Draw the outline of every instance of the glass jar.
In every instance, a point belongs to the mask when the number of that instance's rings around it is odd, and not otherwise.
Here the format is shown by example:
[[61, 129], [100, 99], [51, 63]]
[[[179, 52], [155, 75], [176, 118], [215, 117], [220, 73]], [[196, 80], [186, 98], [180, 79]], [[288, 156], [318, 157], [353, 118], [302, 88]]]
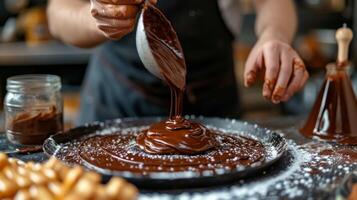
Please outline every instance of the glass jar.
[[5, 120], [6, 134], [9, 141], [19, 144], [32, 145], [40, 145], [51, 135], [61, 132], [63, 129], [63, 103], [62, 96], [60, 91], [61, 87], [61, 81], [60, 77], [53, 75], [21, 75], [8, 78], [6, 87], [7, 93], [4, 102]]

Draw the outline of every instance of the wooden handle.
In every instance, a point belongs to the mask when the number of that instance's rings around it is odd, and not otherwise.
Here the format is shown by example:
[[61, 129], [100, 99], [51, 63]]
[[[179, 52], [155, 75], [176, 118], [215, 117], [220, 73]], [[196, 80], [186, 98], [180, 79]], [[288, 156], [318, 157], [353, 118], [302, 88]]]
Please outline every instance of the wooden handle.
[[336, 38], [338, 45], [338, 52], [337, 63], [341, 63], [349, 61], [348, 60], [348, 53], [349, 45], [352, 40], [353, 36], [353, 33], [351, 29], [346, 26], [346, 24], [344, 24], [344, 26], [336, 31]]

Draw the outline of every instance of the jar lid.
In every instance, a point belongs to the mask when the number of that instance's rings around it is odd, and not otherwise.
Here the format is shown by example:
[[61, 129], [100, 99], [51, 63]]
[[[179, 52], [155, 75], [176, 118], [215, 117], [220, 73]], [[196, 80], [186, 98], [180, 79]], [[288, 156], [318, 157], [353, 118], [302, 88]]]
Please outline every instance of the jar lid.
[[7, 84], [6, 88], [8, 91], [15, 92], [26, 92], [44, 90], [52, 90], [57, 91], [61, 89], [61, 79], [59, 76], [46, 74], [28, 74], [24, 75], [20, 75], [7, 78]]

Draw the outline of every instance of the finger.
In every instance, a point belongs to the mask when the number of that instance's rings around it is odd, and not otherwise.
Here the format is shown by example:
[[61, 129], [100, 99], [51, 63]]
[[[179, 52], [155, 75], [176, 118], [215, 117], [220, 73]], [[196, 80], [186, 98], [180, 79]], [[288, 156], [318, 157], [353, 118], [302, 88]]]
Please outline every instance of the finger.
[[128, 29], [130, 28], [123, 28], [119, 29], [107, 26], [98, 26], [99, 29], [106, 34], [109, 34], [117, 32]]
[[114, 39], [113, 40], [122, 38], [123, 36], [128, 34], [129, 33], [133, 31], [133, 28], [128, 28], [117, 30], [119, 29], [103, 28], [103, 30], [100, 30], [103, 32], [104, 36], [110, 39]]
[[255, 61], [256, 60], [252, 57], [254, 56], [249, 56], [246, 62], [245, 70], [244, 75], [244, 83], [245, 87], [249, 87], [253, 85], [256, 80], [257, 68]]
[[105, 29], [101, 30], [105, 36], [106, 37], [110, 39], [119, 39], [133, 31], [133, 28], [127, 28], [125, 29], [117, 30], [109, 29]]
[[110, 28], [115, 30], [116, 31], [120, 30], [121, 29], [129, 28], [134, 27], [135, 23], [135, 19], [127, 19], [123, 20], [111, 19], [103, 19], [101, 20], [97, 20], [98, 28], [102, 30], [104, 28]]
[[293, 50], [285, 50], [281, 52], [281, 64], [280, 68], [277, 82], [275, 86], [274, 91], [272, 95], [272, 102], [276, 104], [280, 102], [285, 92], [292, 74], [293, 68]]
[[151, 2], [149, 3], [156, 4], [157, 2], [157, 0], [148, 0]]
[[305, 72], [305, 66], [303, 62], [302, 62], [300, 58], [295, 58], [293, 62], [293, 72], [291, 80], [288, 86], [282, 99], [282, 101], [286, 101], [295, 93], [299, 90], [300, 90], [301, 83], [303, 80]]
[[258, 72], [261, 67], [259, 66], [261, 66], [263, 62], [261, 62], [262, 58], [262, 53], [256, 53], [258, 52], [253, 50], [254, 51], [249, 55], [245, 65], [244, 77], [244, 81], [245, 87], [249, 87], [254, 84], [255, 80], [256, 82]]
[[[305, 68], [304, 72], [303, 77], [300, 83], [298, 91], [299, 89], [300, 91], [302, 87], [303, 88], [309, 77], [309, 74]], [[290, 98], [291, 98], [292, 95], [288, 96], [286, 93], [285, 96], [284, 96], [282, 101], [286, 101]]]
[[305, 85], [309, 77], [309, 74], [307, 70], [306, 69], [304, 73], [303, 80], [301, 82], [300, 89], [302, 89]]
[[101, 5], [93, 6], [91, 9], [91, 13], [93, 17], [98, 18], [98, 17], [107, 18], [124, 19], [135, 18], [137, 14], [139, 9], [137, 6], [131, 5], [123, 5], [99, 4]]
[[136, 5], [141, 4], [145, 1], [143, 0], [94, 0], [92, 1], [96, 1], [100, 3], [107, 4], [122, 5]]
[[264, 48], [264, 58], [266, 70], [265, 75], [264, 81], [263, 90], [262, 92], [264, 97], [267, 99], [271, 99], [271, 96], [275, 86], [279, 71], [280, 67], [279, 68], [280, 52], [279, 47], [277, 43], [268, 43]]
[[120, 39], [121, 38], [131, 32], [132, 32], [132, 29], [122, 29], [122, 30], [110, 32], [104, 32], [104, 35], [108, 38], [114, 40]]

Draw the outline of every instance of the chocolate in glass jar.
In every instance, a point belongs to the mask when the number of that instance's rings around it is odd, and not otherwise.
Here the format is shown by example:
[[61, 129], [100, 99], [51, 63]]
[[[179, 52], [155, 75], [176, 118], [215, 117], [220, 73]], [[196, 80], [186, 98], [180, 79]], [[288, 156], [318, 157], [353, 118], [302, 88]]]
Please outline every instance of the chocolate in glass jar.
[[29, 145], [40, 145], [51, 135], [61, 132], [63, 129], [63, 106], [62, 97], [60, 92], [61, 86], [61, 82], [59, 76], [49, 75], [22, 75], [8, 78], [7, 83], [7, 93], [4, 104], [6, 119], [6, 134], [8, 139], [13, 143]]

